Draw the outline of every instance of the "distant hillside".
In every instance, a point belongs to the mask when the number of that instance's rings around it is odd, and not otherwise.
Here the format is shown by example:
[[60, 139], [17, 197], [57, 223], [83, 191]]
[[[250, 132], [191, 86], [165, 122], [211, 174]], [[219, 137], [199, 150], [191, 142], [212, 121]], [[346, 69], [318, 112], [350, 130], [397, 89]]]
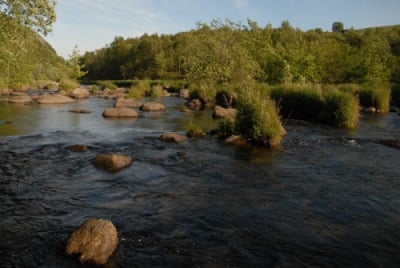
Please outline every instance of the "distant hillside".
[[35, 32], [18, 24], [12, 18], [0, 13], [0, 90], [9, 88], [18, 89], [22, 87], [28, 87], [37, 85], [40, 81], [57, 80], [61, 78], [67, 67], [65, 60], [57, 55], [55, 51], [46, 41], [46, 40]]

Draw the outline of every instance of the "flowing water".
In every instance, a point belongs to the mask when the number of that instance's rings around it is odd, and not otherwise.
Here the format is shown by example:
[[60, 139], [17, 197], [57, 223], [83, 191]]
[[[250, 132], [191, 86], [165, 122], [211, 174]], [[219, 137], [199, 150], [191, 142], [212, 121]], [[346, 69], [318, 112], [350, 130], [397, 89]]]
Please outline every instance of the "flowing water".
[[[210, 137], [192, 140], [182, 144], [164, 143], [157, 138], [165, 131], [183, 131], [188, 124], [195, 123], [212, 129], [210, 112], [180, 113], [179, 108], [184, 102], [176, 98], [163, 98], [168, 110], [162, 113], [141, 113], [141, 117], [131, 120], [107, 120], [102, 117], [101, 112], [114, 103], [107, 100], [93, 98], [68, 105], [24, 106], [0, 105], [0, 267], [89, 267], [64, 254], [65, 243], [70, 233], [88, 217], [100, 217], [112, 220], [119, 232], [120, 244], [107, 267], [400, 267], [400, 149], [381, 144], [383, 140], [400, 140], [400, 116], [394, 113], [383, 116], [362, 116], [358, 129], [349, 131], [297, 121], [290, 121], [285, 125], [288, 132], [279, 149], [274, 151], [252, 147], [234, 148]], [[94, 167], [91, 162], [95, 156], [104, 153], [117, 153], [132, 156], [134, 161], [131, 166], [116, 173], [109, 173]], [[90, 149], [84, 153], [70, 152], [67, 147], [74, 144], [86, 144]], [[92, 114], [72, 114], [69, 109], [92, 109]]]

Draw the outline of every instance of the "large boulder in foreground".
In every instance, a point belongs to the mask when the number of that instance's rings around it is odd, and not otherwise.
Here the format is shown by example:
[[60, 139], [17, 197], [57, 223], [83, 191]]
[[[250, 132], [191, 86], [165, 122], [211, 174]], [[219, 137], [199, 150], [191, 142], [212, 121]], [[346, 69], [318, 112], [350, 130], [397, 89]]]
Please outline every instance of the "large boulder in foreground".
[[8, 101], [9, 103], [16, 104], [28, 104], [32, 103], [32, 98], [28, 95], [18, 95], [16, 96], [12, 96]]
[[45, 95], [38, 99], [37, 100], [38, 103], [41, 104], [65, 104], [74, 102], [75, 101], [71, 98], [70, 97], [59, 94], [56, 94], [52, 95]]
[[185, 136], [174, 132], [167, 132], [163, 134], [160, 137], [161, 140], [167, 142], [172, 142], [179, 143], [187, 141], [189, 139]]
[[89, 218], [78, 228], [71, 234], [67, 242], [66, 249], [66, 253], [69, 255], [73, 255], [78, 254], [81, 263], [90, 263], [98, 265], [105, 265], [117, 247], [119, 240], [117, 230], [113, 223], [109, 220], [93, 218]]
[[110, 155], [100, 155], [96, 156], [93, 162], [93, 163], [96, 167], [104, 169], [111, 172], [115, 172], [128, 166], [132, 163], [132, 158], [128, 156], [120, 155], [116, 154], [112, 154]]
[[161, 103], [153, 102], [145, 102], [140, 108], [140, 110], [145, 111], [150, 111], [148, 112], [155, 111], [164, 111], [165, 109], [165, 105]]
[[114, 105], [115, 108], [131, 108], [135, 109], [136, 108], [140, 108], [142, 106], [142, 102], [139, 101], [134, 99], [128, 99], [120, 98], [118, 99], [117, 99]]
[[134, 109], [128, 108], [108, 108], [103, 112], [103, 116], [108, 118], [112, 117], [121, 118], [134, 118], [139, 116], [139, 115]]

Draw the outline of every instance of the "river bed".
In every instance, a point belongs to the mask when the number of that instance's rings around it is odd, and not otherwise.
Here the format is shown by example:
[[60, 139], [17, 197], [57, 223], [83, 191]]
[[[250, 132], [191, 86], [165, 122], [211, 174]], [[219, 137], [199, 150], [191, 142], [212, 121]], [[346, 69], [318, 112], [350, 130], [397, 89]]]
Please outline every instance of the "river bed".
[[[71, 232], [90, 216], [110, 219], [116, 225], [120, 238], [120, 243], [108, 266], [113, 267], [398, 267], [400, 263], [400, 149], [382, 145], [379, 140], [400, 140], [400, 116], [395, 113], [384, 115], [362, 115], [359, 128], [351, 131], [289, 119], [285, 126], [288, 132], [278, 150], [250, 147], [231, 147], [211, 137], [190, 140], [182, 144], [163, 143], [158, 137], [165, 131], [177, 131], [183, 133], [188, 124], [195, 123], [210, 131], [214, 127], [210, 111], [185, 113], [179, 111], [184, 102], [177, 98], [163, 98], [168, 110], [162, 113], [142, 113], [139, 118], [131, 120], [107, 120], [102, 117], [102, 111], [113, 104], [110, 100], [92, 98], [67, 105], [29, 106], [0, 105], [0, 267], [88, 267], [63, 254], [65, 242]], [[93, 157], [104, 153], [119, 153], [132, 156], [134, 160], [131, 166], [116, 173], [110, 173], [95, 168], [92, 164]], [[69, 152], [67, 146], [81, 143], [89, 145], [89, 150], [84, 153]], [[69, 109], [91, 109], [92, 114], [72, 114]]]

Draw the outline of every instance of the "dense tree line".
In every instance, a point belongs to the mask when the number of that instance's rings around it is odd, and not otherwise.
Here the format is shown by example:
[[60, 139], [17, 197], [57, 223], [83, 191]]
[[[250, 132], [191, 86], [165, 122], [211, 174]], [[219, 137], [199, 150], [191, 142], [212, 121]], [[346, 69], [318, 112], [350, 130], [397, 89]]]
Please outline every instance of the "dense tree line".
[[236, 80], [242, 82], [249, 78], [272, 84], [295, 82], [328, 83], [332, 84], [347, 83], [383, 83], [400, 81], [400, 27], [390, 27], [372, 28], [363, 30], [343, 29], [343, 24], [335, 22], [332, 32], [325, 32], [320, 29], [316, 29], [305, 32], [291, 26], [289, 22], [285, 20], [278, 29], [268, 25], [261, 27], [254, 21], [248, 20], [247, 25], [230, 21], [213, 20], [210, 24], [198, 23], [196, 29], [171, 35], [146, 34], [137, 38], [116, 37], [107, 47], [91, 52], [87, 52], [81, 59], [86, 68], [87, 73], [86, 78], [93, 80], [105, 79], [184, 78], [191, 82], [202, 84], [216, 84], [223, 85]]

